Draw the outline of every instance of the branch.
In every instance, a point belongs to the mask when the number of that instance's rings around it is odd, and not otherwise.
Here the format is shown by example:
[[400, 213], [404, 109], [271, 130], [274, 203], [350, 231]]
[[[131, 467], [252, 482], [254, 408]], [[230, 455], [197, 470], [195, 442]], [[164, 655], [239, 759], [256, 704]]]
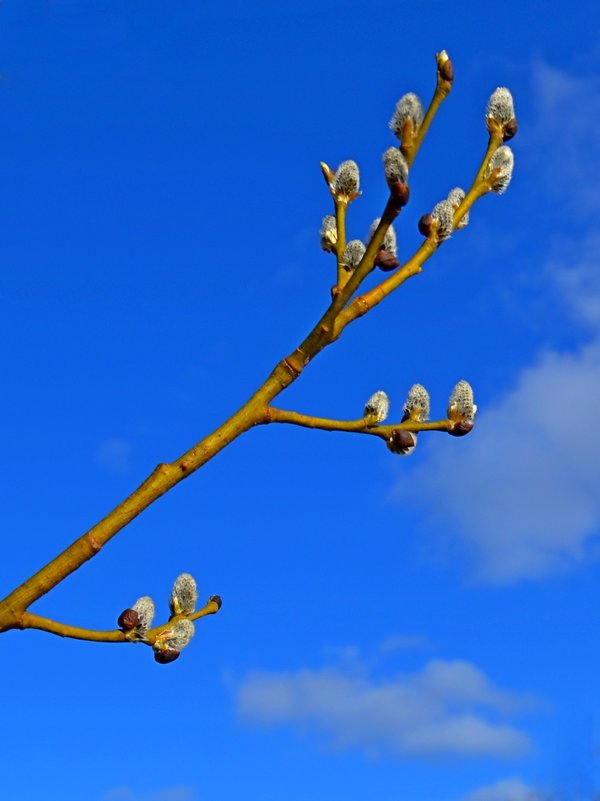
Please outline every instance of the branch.
[[189, 615], [178, 615], [173, 617], [167, 622], [142, 633], [138, 630], [124, 631], [120, 629], [112, 630], [95, 630], [78, 627], [58, 622], [26, 611], [21, 614], [18, 629], [38, 629], [59, 636], [69, 638], [94, 642], [117, 643], [135, 643], [140, 642], [150, 646], [155, 643], [159, 635], [173, 626], [177, 621], [185, 618], [191, 621], [210, 615], [215, 614], [220, 610], [220, 604], [216, 601], [211, 599], [203, 608]]
[[[335, 248], [338, 265], [338, 281], [330, 304], [308, 335], [294, 351], [278, 363], [266, 380], [245, 404], [220, 426], [173, 462], [161, 463], [135, 491], [104, 518], [0, 602], [0, 632], [13, 628], [38, 628], [58, 635], [107, 642], [125, 642], [135, 636], [121, 631], [97, 632], [60, 623], [29, 613], [28, 607], [96, 554], [108, 541], [152, 503], [202, 466], [239, 436], [254, 426], [271, 422], [285, 422], [309, 427], [369, 434], [387, 439], [390, 449], [404, 453], [405, 442], [398, 432], [413, 433], [424, 430], [441, 430], [461, 436], [472, 428], [472, 418], [460, 427], [449, 413], [449, 419], [427, 423], [411, 418], [393, 426], [378, 425], [372, 416], [355, 421], [335, 421], [288, 412], [270, 406], [271, 401], [296, 380], [311, 360], [339, 337], [347, 324], [367, 312], [411, 276], [420, 271], [424, 262], [434, 253], [441, 241], [435, 224], [420, 248], [405, 265], [376, 287], [350, 303], [352, 297], [372, 269], [389, 227], [409, 198], [404, 174], [388, 179], [391, 193], [379, 223], [360, 262], [351, 274], [342, 265], [346, 237], [345, 222], [347, 205], [358, 196], [358, 168], [354, 162], [344, 162], [336, 174], [326, 165], [321, 166], [334, 197], [339, 240]], [[490, 174], [489, 164], [501, 142], [517, 131], [509, 90], [496, 90], [504, 96], [489, 103], [487, 120], [490, 140], [484, 160], [473, 184], [451, 219], [456, 228], [479, 197], [492, 189], [501, 193], [509, 183], [512, 164], [511, 152]], [[414, 130], [407, 121], [409, 137], [401, 144], [408, 163], [412, 164], [434, 117], [452, 85], [452, 64], [443, 51], [437, 57], [437, 83], [435, 92], [424, 118], [418, 98], [419, 122]], [[173, 620], [145, 633], [146, 640], [160, 650], [166, 650], [161, 638]], [[209, 603], [202, 611], [187, 616], [188, 622], [216, 611]], [[511, 101], [507, 106], [506, 93]]]
[[424, 422], [410, 419], [394, 424], [381, 425], [374, 423], [372, 417], [364, 417], [357, 420], [344, 421], [318, 417], [281, 409], [270, 406], [267, 413], [269, 418], [264, 422], [273, 423], [286, 423], [314, 429], [373, 435], [388, 441], [394, 431], [402, 430], [414, 433], [422, 431], [439, 431], [450, 432], [455, 426], [454, 422], [446, 418], [441, 420]]

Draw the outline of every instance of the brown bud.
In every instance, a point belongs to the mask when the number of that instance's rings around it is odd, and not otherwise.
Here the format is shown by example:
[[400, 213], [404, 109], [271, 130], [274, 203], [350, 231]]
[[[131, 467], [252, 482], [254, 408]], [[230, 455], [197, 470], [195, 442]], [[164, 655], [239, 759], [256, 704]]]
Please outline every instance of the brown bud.
[[380, 268], [381, 270], [385, 272], [393, 270], [399, 266], [399, 260], [392, 254], [385, 250], [380, 250], [375, 257], [374, 264]]
[[119, 615], [117, 623], [119, 627], [124, 631], [130, 631], [136, 628], [140, 625], [140, 620], [138, 612], [132, 608], [127, 608]]
[[155, 661], [161, 664], [167, 664], [178, 659], [180, 655], [180, 651], [172, 649], [167, 648], [163, 649], [154, 649], [154, 657]]
[[432, 231], [432, 225], [434, 221], [433, 215], [429, 213], [423, 215], [420, 219], [418, 223], [418, 229], [421, 234], [426, 237], [429, 237]]
[[467, 435], [474, 428], [474, 424], [466, 421], [460, 421], [462, 422], [457, 422], [454, 426], [448, 433], [453, 436], [457, 437], [461, 437]]
[[209, 602], [213, 602], [217, 604], [219, 611], [221, 608], [222, 604], [222, 600], [220, 596], [218, 595], [211, 595], [209, 599]]
[[516, 134], [518, 130], [518, 124], [517, 119], [513, 117], [510, 121], [503, 126], [503, 141], [508, 141], [513, 138]]
[[395, 208], [400, 209], [407, 205], [409, 200], [410, 192], [408, 184], [397, 181], [389, 184], [391, 201], [392, 201]]
[[453, 65], [445, 50], [436, 55], [437, 67], [440, 78], [450, 84], [452, 84], [454, 79]]
[[405, 455], [416, 445], [416, 439], [411, 432], [401, 429], [394, 429], [387, 440], [388, 449], [393, 453]]

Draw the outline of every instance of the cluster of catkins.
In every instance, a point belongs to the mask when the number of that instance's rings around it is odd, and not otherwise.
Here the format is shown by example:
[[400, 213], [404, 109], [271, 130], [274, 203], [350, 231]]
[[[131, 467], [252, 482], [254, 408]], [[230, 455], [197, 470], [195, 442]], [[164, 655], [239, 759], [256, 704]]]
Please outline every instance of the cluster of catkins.
[[[181, 652], [190, 642], [195, 630], [193, 622], [186, 617], [179, 616], [193, 614], [196, 608], [198, 594], [196, 582], [190, 573], [182, 573], [175, 580], [169, 599], [171, 618], [177, 618], [172, 625], [166, 627], [158, 634], [152, 644], [155, 660], [163, 664], [171, 662], [178, 658]], [[118, 619], [118, 625], [122, 630], [131, 634], [133, 639], [145, 641], [147, 631], [151, 628], [155, 613], [155, 605], [151, 596], [143, 596], [137, 600], [133, 606], [123, 611]], [[220, 596], [211, 596], [210, 601], [214, 601], [220, 609], [221, 601]]]
[[[456, 384], [449, 398], [447, 416], [453, 425], [449, 432], [455, 436], [463, 436], [472, 430], [477, 409], [474, 403], [473, 391], [468, 381], [462, 380]], [[410, 388], [403, 407], [402, 423], [410, 420], [420, 423], [426, 422], [429, 417], [430, 399], [428, 391], [420, 384], [415, 384]], [[379, 424], [385, 421], [389, 412], [390, 403], [388, 395], [380, 389], [372, 395], [366, 403], [363, 416], [373, 424]], [[402, 455], [408, 455], [414, 451], [417, 443], [416, 433], [399, 428], [393, 428], [387, 439], [387, 446], [391, 452]]]
[[[409, 167], [403, 154], [403, 146], [417, 134], [425, 116], [421, 100], [413, 93], [408, 93], [399, 100], [389, 125], [400, 142], [400, 147], [390, 147], [383, 155], [384, 173], [390, 192], [390, 201], [397, 204], [398, 210], [408, 202], [409, 193], [408, 182]], [[460, 187], [454, 187], [445, 199], [436, 204], [431, 212], [422, 216], [419, 222], [419, 230], [424, 237], [435, 237], [439, 244], [450, 237], [454, 229], [464, 228], [469, 222], [468, 212], [462, 214], [455, 224], [455, 216], [465, 197], [465, 191]], [[486, 111], [486, 124], [490, 133], [498, 130], [504, 142], [515, 136], [518, 127], [511, 93], [507, 88], [499, 87], [490, 96]], [[348, 203], [359, 196], [359, 168], [353, 160], [343, 161], [335, 172], [328, 167], [326, 174], [332, 194], [337, 203]], [[510, 183], [514, 166], [514, 157], [510, 146], [502, 145], [496, 149], [487, 166], [483, 178], [488, 181], [490, 190], [501, 195]], [[374, 264], [384, 271], [392, 270], [398, 267], [396, 233], [390, 224]], [[350, 272], [358, 266], [380, 222], [379, 217], [372, 225], [365, 243], [358, 239], [347, 242], [342, 260], [345, 269]], [[320, 232], [321, 248], [329, 252], [337, 252], [337, 228], [335, 215], [327, 215], [323, 220]]]

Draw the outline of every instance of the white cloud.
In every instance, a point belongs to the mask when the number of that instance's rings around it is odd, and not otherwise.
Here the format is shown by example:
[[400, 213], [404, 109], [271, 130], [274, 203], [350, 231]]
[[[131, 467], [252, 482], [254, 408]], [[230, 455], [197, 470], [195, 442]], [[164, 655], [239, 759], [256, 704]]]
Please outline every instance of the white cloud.
[[448, 756], [475, 757], [488, 756], [509, 757], [521, 755], [529, 749], [529, 738], [524, 732], [505, 722], [504, 718], [531, 704], [531, 698], [497, 689], [478, 668], [465, 661], [432, 660], [418, 673], [378, 681], [362, 674], [358, 675], [335, 668], [303, 669], [292, 672], [251, 672], [237, 689], [237, 706], [240, 717], [248, 723], [265, 726], [289, 725], [325, 733], [327, 739], [336, 749], [357, 748], [370, 755], [385, 753], [401, 756], [432, 758]]
[[512, 778], [499, 781], [492, 785], [480, 788], [466, 796], [462, 801], [544, 801], [548, 798], [542, 795], [531, 786], [527, 785], [517, 778]]
[[418, 501], [446, 526], [451, 523], [474, 557], [476, 577], [481, 580], [503, 582], [536, 577], [564, 569], [584, 559], [591, 551], [590, 539], [600, 528], [600, 429], [596, 422], [600, 406], [600, 341], [586, 346], [574, 354], [548, 352], [518, 377], [514, 390], [479, 416], [474, 433], [465, 441], [439, 441], [434, 453], [395, 488], [394, 494], [405, 502]]

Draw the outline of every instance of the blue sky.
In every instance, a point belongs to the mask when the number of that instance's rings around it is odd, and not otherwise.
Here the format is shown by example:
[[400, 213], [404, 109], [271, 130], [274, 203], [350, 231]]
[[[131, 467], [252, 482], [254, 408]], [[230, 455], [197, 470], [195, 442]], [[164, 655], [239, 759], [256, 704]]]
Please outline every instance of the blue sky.
[[386, 126], [398, 97], [411, 90], [428, 100], [434, 84], [434, 52], [447, 48], [455, 64], [456, 83], [411, 171], [411, 200], [397, 227], [400, 254], [407, 258], [420, 243], [416, 221], [454, 186], [469, 184], [485, 148], [484, 109], [496, 86], [511, 87], [520, 123], [514, 180], [504, 197], [486, 197], [418, 277], [343, 335], [280, 399], [283, 407], [336, 418], [357, 418], [372, 391], [385, 389], [397, 416], [409, 385], [420, 381], [431, 392], [434, 416], [442, 416], [451, 387], [462, 377], [473, 383], [480, 411], [474, 433], [462, 441], [432, 432], [407, 460], [391, 455], [379, 440], [275, 426], [249, 432], [132, 523], [101, 554], [34, 606], [37, 613], [89, 628], [111, 628], [121, 610], [146, 593], [165, 608], [172, 581], [183, 570], [195, 574], [202, 595], [222, 594], [220, 615], [198, 622], [195, 640], [174, 665], [158, 666], [147, 648], [73, 642], [34, 632], [3, 635], [4, 795], [24, 801], [58, 797], [65, 801], [330, 801], [567, 801], [590, 801], [599, 791], [598, 617], [600, 333], [600, 186], [600, 19], [593, 1], [552, 8], [538, 2], [479, 7], [466, 3], [258, 2], [221, 4], [50, 0], [24, 3], [7, 0], [0, 10], [4, 34], [0, 53], [2, 133], [0, 216], [5, 475], [2, 483], [5, 531], [0, 594], [6, 593], [115, 506], [159, 461], [173, 459], [234, 411], [311, 327], [327, 303], [335, 265], [319, 248], [318, 228], [331, 203], [317, 163], [359, 162], [363, 195], [349, 210], [350, 236], [363, 238], [386, 200], [380, 154], [395, 141]]

